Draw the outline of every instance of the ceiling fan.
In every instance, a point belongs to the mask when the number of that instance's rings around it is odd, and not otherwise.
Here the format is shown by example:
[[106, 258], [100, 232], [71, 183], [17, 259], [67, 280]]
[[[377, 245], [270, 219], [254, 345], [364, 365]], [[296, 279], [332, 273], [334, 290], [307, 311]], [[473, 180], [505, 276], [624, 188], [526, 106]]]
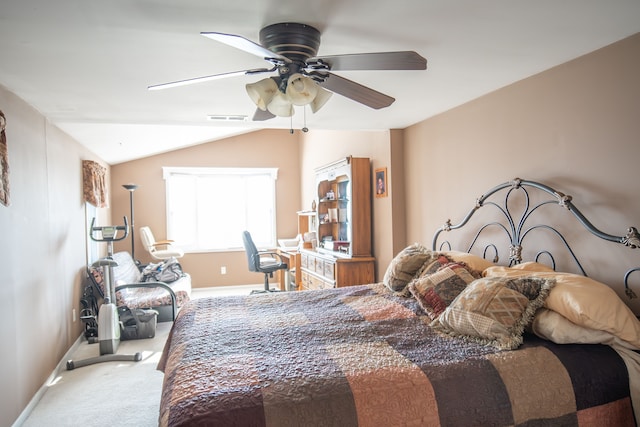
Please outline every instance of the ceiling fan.
[[250, 75], [276, 72], [277, 75], [246, 85], [247, 93], [258, 108], [253, 118], [254, 121], [268, 120], [276, 116], [289, 117], [294, 113], [293, 105], [309, 105], [314, 114], [326, 103], [334, 92], [375, 109], [387, 107], [394, 102], [394, 98], [333, 73], [333, 71], [358, 70], [426, 70], [426, 59], [412, 51], [384, 52], [337, 55], [316, 57], [320, 42], [320, 32], [314, 27], [299, 23], [277, 23], [265, 27], [259, 32], [260, 45], [239, 35], [203, 31], [201, 35], [258, 56], [271, 63], [271, 68], [263, 68], [224, 73], [148, 86], [149, 91], [243, 75]]

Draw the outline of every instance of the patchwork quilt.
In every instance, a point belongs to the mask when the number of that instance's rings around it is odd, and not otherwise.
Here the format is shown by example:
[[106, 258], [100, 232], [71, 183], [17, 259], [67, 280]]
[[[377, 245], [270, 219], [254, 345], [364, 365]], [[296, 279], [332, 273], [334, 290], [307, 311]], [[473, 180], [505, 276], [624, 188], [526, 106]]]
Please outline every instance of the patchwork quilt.
[[629, 377], [623, 359], [607, 345], [557, 344], [526, 334], [523, 344], [516, 350], [500, 351], [492, 347], [440, 335], [428, 326], [431, 320], [414, 299], [395, 295], [380, 283], [319, 291], [287, 292], [192, 300], [183, 306], [173, 326], [158, 367], [165, 374], [158, 422], [162, 426], [530, 426], [536, 425], [555, 426], [635, 426], [629, 388]]

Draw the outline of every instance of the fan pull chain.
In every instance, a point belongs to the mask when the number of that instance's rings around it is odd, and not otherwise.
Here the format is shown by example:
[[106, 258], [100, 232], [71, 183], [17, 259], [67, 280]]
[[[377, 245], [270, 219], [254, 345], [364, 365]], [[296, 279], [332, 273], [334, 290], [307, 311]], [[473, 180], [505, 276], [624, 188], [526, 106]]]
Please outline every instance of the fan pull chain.
[[[300, 130], [305, 133], [309, 131], [308, 127], [306, 125], [306, 106], [303, 106], [303, 126]], [[294, 134], [293, 123], [293, 115], [291, 115], [290, 118], [290, 131], [289, 129], [290, 134]]]
[[306, 106], [307, 105], [303, 106], [303, 126], [302, 130], [304, 133], [308, 132], [308, 129], [306, 125]]

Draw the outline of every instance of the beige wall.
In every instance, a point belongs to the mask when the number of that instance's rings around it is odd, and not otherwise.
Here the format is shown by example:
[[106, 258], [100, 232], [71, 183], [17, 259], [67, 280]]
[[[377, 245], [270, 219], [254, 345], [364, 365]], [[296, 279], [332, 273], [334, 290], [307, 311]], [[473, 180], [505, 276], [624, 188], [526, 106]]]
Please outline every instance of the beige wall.
[[0, 205], [0, 264], [2, 272], [3, 317], [0, 332], [0, 376], [3, 388], [0, 401], [0, 426], [10, 426], [19, 415], [81, 333], [81, 321], [72, 321], [72, 309], [78, 310], [83, 274], [87, 261], [85, 205], [82, 198], [82, 159], [100, 160], [55, 127], [49, 124], [43, 116], [0, 85], [0, 108], [8, 119], [6, 132], [9, 152], [11, 203], [8, 207]]
[[[407, 244], [405, 217], [406, 191], [404, 169], [404, 131], [400, 130], [392, 130], [390, 137], [390, 151], [391, 155], [390, 168], [388, 174], [388, 184], [391, 200], [391, 208], [386, 210], [386, 217], [382, 224], [391, 224], [392, 229], [391, 244], [385, 245], [385, 250], [379, 252], [381, 261], [378, 271], [378, 279], [382, 280], [386, 267], [393, 257], [403, 249]], [[384, 213], [378, 213], [378, 215], [384, 215]]]
[[[471, 208], [476, 198], [495, 185], [517, 177], [543, 182], [574, 197], [574, 202], [592, 221], [594, 225], [611, 234], [624, 235], [628, 226], [640, 226], [640, 139], [640, 33], [628, 39], [502, 89], [405, 130], [405, 164], [407, 241], [420, 241], [430, 245], [434, 231], [450, 217], [455, 223], [462, 219], [462, 214]], [[591, 276], [606, 279], [621, 292], [622, 277], [619, 271], [613, 276], [605, 266], [598, 268], [598, 261], [608, 256], [628, 258], [629, 265], [640, 265], [640, 251], [615, 247], [597, 250], [593, 243], [580, 248], [589, 261], [585, 265], [596, 262], [596, 267], [587, 271]], [[635, 299], [632, 307], [640, 314], [640, 306]]]
[[[135, 225], [135, 256], [144, 263], [152, 262], [151, 257], [143, 247], [139, 237], [139, 226], [150, 226], [157, 240], [166, 238], [166, 214], [165, 185], [162, 175], [162, 166], [185, 167], [278, 167], [278, 177], [276, 188], [277, 236], [282, 237], [294, 237], [297, 232], [297, 219], [296, 212], [302, 208], [300, 200], [300, 156], [298, 132], [290, 134], [288, 130], [263, 130], [149, 157], [112, 166], [113, 212], [114, 218], [130, 217], [129, 194], [121, 185], [134, 182], [140, 186], [134, 193]], [[245, 251], [240, 250], [228, 252], [189, 253], [180, 259], [183, 269], [191, 275], [194, 287], [226, 286], [253, 283], [262, 283], [264, 277], [248, 271]], [[127, 240], [116, 245], [115, 250], [131, 250], [131, 241]], [[220, 200], [220, 208], [223, 209], [234, 200]], [[226, 266], [227, 274], [221, 275], [221, 266]]]

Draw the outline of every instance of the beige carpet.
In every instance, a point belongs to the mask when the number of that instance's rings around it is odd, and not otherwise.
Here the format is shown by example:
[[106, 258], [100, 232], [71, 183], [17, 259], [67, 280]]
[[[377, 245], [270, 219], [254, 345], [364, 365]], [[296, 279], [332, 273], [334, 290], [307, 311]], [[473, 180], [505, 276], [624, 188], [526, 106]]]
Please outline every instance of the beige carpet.
[[[150, 339], [122, 341], [116, 354], [134, 354], [141, 351], [143, 360], [136, 362], [109, 362], [86, 366], [69, 371], [63, 369], [46, 387], [45, 393], [21, 426], [26, 427], [79, 427], [126, 426], [145, 427], [157, 426], [163, 373], [155, 369], [168, 335], [172, 322], [158, 323], [155, 337]], [[247, 285], [198, 289], [193, 289], [192, 298], [249, 294], [251, 290], [261, 289], [263, 285]], [[71, 360], [81, 360], [99, 355], [99, 344], [88, 344], [84, 339], [71, 356]]]
[[[50, 426], [54, 427], [73, 426], [99, 427], [104, 426], [124, 426], [149, 427], [158, 425], [159, 405], [163, 374], [155, 369], [172, 323], [164, 322], [158, 324], [155, 338], [141, 340], [121, 341], [117, 354], [134, 354], [138, 351], [142, 353], [142, 360], [138, 362], [107, 362], [86, 366], [69, 371], [65, 370], [49, 384], [42, 398], [28, 417], [22, 426], [29, 427]], [[84, 340], [73, 353], [72, 360], [79, 360], [100, 355], [98, 344], [89, 344]]]

